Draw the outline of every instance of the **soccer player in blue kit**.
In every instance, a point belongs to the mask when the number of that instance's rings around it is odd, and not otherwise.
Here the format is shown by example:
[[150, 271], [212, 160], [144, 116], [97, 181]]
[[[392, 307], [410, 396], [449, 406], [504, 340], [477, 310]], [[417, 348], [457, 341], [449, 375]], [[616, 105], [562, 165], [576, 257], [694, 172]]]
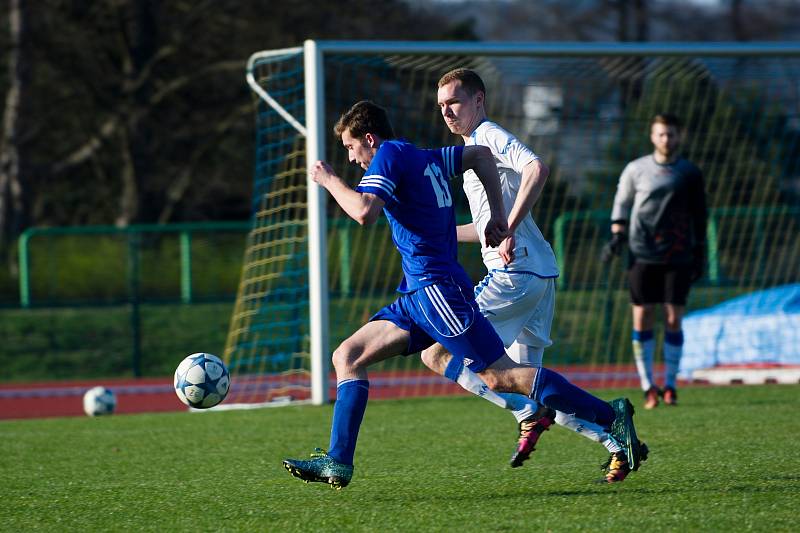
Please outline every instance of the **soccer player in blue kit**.
[[612, 429], [621, 441], [638, 444], [632, 419], [632, 408], [627, 400], [616, 408], [577, 387], [547, 368], [524, 367], [507, 357], [503, 343], [474, 300], [471, 280], [457, 261], [455, 216], [449, 180], [469, 168], [475, 171], [486, 191], [492, 214], [483, 232], [489, 246], [498, 246], [508, 233], [496, 166], [490, 150], [483, 146], [454, 146], [431, 150], [419, 149], [406, 141], [396, 139], [384, 108], [362, 100], [341, 116], [334, 129], [348, 153], [348, 158], [366, 171], [358, 186], [353, 190], [326, 162], [318, 161], [311, 168], [311, 179], [326, 189], [349, 216], [364, 226], [375, 222], [383, 210], [389, 222], [394, 243], [400, 253], [404, 277], [398, 288], [399, 298], [382, 309], [334, 351], [332, 359], [337, 374], [337, 393], [328, 452], [317, 449], [310, 460], [286, 459], [283, 466], [294, 476], [306, 481], [324, 482], [338, 489], [347, 486], [352, 479], [355, 447], [368, 398], [367, 366], [394, 356], [414, 354], [439, 341], [453, 356], [450, 364], [477, 373], [491, 390], [524, 394], [550, 408], [569, 413]]

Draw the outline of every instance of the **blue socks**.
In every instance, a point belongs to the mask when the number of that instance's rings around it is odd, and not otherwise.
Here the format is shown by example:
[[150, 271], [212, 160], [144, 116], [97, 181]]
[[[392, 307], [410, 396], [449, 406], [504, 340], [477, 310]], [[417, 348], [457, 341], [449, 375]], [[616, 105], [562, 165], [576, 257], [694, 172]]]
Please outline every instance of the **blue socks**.
[[665, 343], [675, 346], [682, 346], [684, 343], [684, 336], [682, 330], [675, 331], [671, 331], [667, 330], [665, 333]]
[[328, 455], [338, 462], [347, 465], [353, 465], [353, 459], [359, 430], [367, 404], [369, 389], [369, 380], [347, 380], [340, 383], [337, 387], [337, 398], [335, 402]]
[[610, 427], [615, 418], [615, 414], [611, 406], [606, 402], [592, 395], [567, 381], [562, 375], [543, 367], [538, 370], [530, 397], [549, 408], [569, 414], [573, 414], [578, 418], [593, 422], [604, 427]]
[[632, 341], [638, 341], [643, 343], [655, 338], [653, 330], [641, 330], [643, 331], [636, 330], [632, 330]]
[[682, 356], [684, 340], [683, 330], [675, 331], [666, 331], [665, 333], [664, 349], [665, 375], [665, 386], [674, 389], [676, 388], [676, 381]]

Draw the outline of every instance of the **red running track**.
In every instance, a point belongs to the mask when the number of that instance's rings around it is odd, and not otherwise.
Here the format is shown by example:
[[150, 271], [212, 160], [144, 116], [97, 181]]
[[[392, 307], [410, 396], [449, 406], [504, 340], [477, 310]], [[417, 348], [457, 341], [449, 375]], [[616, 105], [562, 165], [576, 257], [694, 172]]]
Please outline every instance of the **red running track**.
[[[187, 409], [178, 399], [173, 390], [172, 378], [141, 378], [48, 382], [0, 385], [0, 419], [11, 419], [72, 416], [83, 416], [82, 397], [85, 391], [94, 386], [102, 385], [114, 391], [117, 397], [116, 414], [179, 411]], [[458, 385], [427, 371], [370, 373], [370, 399], [382, 399], [427, 396], [462, 395], [467, 393]], [[225, 402], [261, 402], [291, 398], [297, 400], [307, 399], [309, 395], [307, 377], [300, 375], [290, 376], [234, 377], [232, 390]], [[625, 388], [638, 388], [639, 382], [634, 366], [609, 365], [588, 367], [556, 367], [555, 369], [579, 386], [590, 389], [614, 387]], [[331, 376], [329, 397], [335, 398], [335, 377]]]

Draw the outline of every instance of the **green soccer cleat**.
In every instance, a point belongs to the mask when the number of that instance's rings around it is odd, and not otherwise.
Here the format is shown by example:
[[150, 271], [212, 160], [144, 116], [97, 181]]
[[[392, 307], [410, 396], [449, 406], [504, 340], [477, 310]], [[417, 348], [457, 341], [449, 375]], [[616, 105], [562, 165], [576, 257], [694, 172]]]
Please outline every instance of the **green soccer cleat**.
[[646, 460], [649, 452], [648, 447], [638, 439], [633, 421], [634, 407], [627, 398], [619, 398], [609, 402], [615, 413], [615, 419], [611, 428], [611, 434], [620, 444], [623, 448], [627, 459], [630, 470], [636, 471], [644, 460]]
[[312, 460], [303, 460], [287, 459], [282, 462], [284, 466], [290, 474], [306, 482], [320, 482], [327, 483], [333, 488], [339, 490], [348, 485], [352, 477], [354, 467], [351, 465], [346, 465], [338, 462], [328, 455], [326, 451], [320, 448], [315, 448], [315, 452], [311, 454]]

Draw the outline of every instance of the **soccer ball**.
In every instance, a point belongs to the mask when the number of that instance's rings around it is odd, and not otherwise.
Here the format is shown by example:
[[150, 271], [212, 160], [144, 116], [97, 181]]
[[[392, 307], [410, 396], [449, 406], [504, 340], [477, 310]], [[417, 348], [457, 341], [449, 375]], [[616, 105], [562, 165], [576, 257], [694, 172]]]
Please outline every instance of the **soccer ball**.
[[83, 406], [85, 413], [89, 416], [109, 415], [114, 412], [116, 405], [116, 398], [114, 392], [102, 386], [96, 386], [86, 391], [83, 397]]
[[230, 378], [228, 370], [222, 360], [214, 355], [206, 353], [195, 353], [186, 357], [178, 366], [174, 378], [174, 388], [179, 399], [185, 404], [191, 407], [201, 409], [213, 407], [223, 401], [229, 391], [230, 383]]

